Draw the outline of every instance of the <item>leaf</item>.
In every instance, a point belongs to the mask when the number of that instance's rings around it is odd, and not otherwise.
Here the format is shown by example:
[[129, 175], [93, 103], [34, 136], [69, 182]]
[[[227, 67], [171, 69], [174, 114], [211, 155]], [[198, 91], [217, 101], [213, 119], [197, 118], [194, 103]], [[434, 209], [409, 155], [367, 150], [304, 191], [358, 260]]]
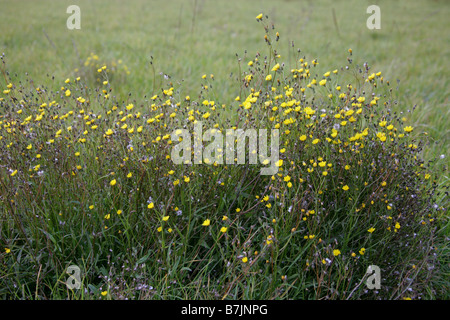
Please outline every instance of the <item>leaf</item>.
[[147, 261], [150, 255], [150, 251], [149, 253], [139, 259], [137, 262], [138, 265], [143, 263]]

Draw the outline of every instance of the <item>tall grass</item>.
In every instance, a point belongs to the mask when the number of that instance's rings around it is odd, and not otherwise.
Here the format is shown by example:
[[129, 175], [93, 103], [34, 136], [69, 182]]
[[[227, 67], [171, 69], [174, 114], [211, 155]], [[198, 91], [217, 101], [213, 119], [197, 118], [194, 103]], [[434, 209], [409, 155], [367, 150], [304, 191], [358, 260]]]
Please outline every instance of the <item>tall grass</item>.
[[[191, 92], [173, 77], [149, 73], [159, 81], [151, 95], [141, 98], [121, 92], [125, 80], [112, 74], [112, 66], [102, 62], [91, 72], [79, 69], [80, 75], [48, 78], [42, 84], [7, 73], [6, 57], [2, 57], [2, 72], [5, 83], [1, 100], [0, 137], [2, 161], [0, 172], [1, 254], [0, 294], [4, 298], [145, 299], [426, 299], [446, 297], [446, 267], [447, 201], [442, 174], [446, 174], [446, 158], [422, 159], [427, 137], [408, 120], [411, 112], [398, 113], [397, 105], [404, 92], [395, 90], [396, 81], [390, 81], [381, 70], [361, 61], [347, 47], [340, 65], [326, 65], [317, 56], [309, 57], [294, 47], [289, 47], [289, 61], [284, 60], [283, 33], [274, 29], [268, 17], [260, 16], [254, 24], [262, 28], [261, 52], [237, 56], [239, 75], [226, 92], [217, 89], [220, 76], [205, 73]], [[196, 121], [222, 132], [230, 128], [280, 129], [280, 158], [278, 173], [268, 177], [260, 174], [261, 165], [225, 165], [211, 159], [210, 164], [175, 165], [171, 158], [172, 147], [179, 142], [172, 135], [174, 130], [184, 128], [192, 132]], [[378, 265], [382, 271], [381, 290], [368, 290], [364, 283], [368, 265]], [[82, 269], [82, 290], [69, 290], [65, 284], [67, 267], [74, 264]], [[200, 28], [201, 20], [197, 15], [194, 31]]]

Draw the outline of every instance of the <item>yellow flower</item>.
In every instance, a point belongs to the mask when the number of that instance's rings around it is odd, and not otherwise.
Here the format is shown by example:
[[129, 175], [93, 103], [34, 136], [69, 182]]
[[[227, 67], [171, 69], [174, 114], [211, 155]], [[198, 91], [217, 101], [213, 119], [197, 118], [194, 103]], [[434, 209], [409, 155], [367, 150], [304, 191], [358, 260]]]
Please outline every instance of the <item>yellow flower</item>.
[[272, 69], [271, 71], [276, 71], [280, 68], [280, 64], [278, 62]]
[[366, 231], [370, 232], [368, 233], [373, 233], [375, 230], [376, 229], [372, 227]]
[[359, 251], [360, 255], [364, 255], [366, 249], [365, 248], [361, 248]]
[[152, 202], [150, 202], [147, 207], [149, 208], [147, 209], [151, 209], [154, 208], [154, 203]]
[[114, 179], [110, 181], [110, 185], [112, 186], [116, 185], [117, 182], [116, 179]]
[[324, 79], [320, 81], [319, 84], [319, 85], [324, 86], [325, 86], [325, 85], [327, 81], [328, 80]]
[[336, 256], [340, 255], [341, 254], [340, 250], [336, 249], [334, 250], [333, 251], [333, 255]]
[[132, 173], [131, 172], [127, 174], [127, 178], [131, 178], [132, 177]]
[[210, 225], [210, 221], [211, 220], [207, 219], [203, 221], [205, 222], [202, 223], [202, 226], [209, 226]]
[[65, 94], [68, 98], [71, 94], [71, 91], [69, 89], [65, 91]]
[[272, 75], [270, 74], [266, 76], [265, 80], [268, 81], [272, 80]]
[[406, 126], [404, 129], [404, 131], [409, 133], [409, 132], [413, 131], [413, 127], [409, 126]]
[[256, 16], [256, 20], [262, 20], [263, 14], [262, 13]]
[[315, 139], [311, 142], [314, 144], [316, 144], [320, 142], [320, 139]]
[[9, 175], [13, 177], [14, 176], [17, 174], [17, 170], [15, 170]]
[[107, 214], [103, 217], [107, 220], [110, 219], [110, 214]]
[[228, 217], [224, 215], [222, 219], [224, 221], [225, 221], [229, 218]]
[[300, 136], [299, 140], [304, 141], [308, 138], [307, 137], [306, 135], [301, 135], [303, 136]]
[[190, 178], [185, 176], [184, 179], [184, 180], [187, 184], [190, 180]]
[[238, 213], [242, 210], [239, 208], [237, 208], [236, 211]]
[[5, 248], [5, 253], [10, 253], [11, 251], [9, 248]]
[[247, 263], [248, 259], [249, 258], [245, 257], [243, 259], [242, 257], [242, 262], [245, 263]]
[[106, 296], [107, 295], [107, 291], [102, 291], [101, 294], [102, 296]]
[[168, 221], [168, 220], [170, 216], [165, 216], [161, 219], [164, 221]]
[[119, 209], [117, 212], [117, 213], [119, 216], [122, 212], [123, 211]]
[[341, 188], [345, 191], [349, 190], [349, 189], [348, 185], [346, 185]]
[[227, 231], [227, 227], [222, 227], [220, 230], [220, 232], [225, 233]]
[[384, 142], [386, 139], [386, 135], [384, 133], [380, 132], [376, 134], [378, 135], [377, 136], [380, 140], [380, 141]]

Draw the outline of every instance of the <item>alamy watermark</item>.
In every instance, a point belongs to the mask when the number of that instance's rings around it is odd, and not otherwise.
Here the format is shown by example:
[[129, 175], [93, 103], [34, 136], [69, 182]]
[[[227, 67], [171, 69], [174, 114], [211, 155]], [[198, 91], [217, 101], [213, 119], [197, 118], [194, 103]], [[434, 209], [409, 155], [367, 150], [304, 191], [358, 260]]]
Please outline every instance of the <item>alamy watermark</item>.
[[[69, 30], [81, 29], [81, 10], [79, 6], [75, 5], [71, 5], [67, 7], [66, 13], [71, 14], [68, 18], [66, 24]], [[375, 5], [371, 5], [366, 9], [367, 14], [371, 14], [367, 20], [366, 23], [367, 28], [372, 30], [375, 29], [381, 29], [381, 11], [379, 6]]]
[[[226, 164], [246, 164], [246, 146], [248, 146], [248, 164], [257, 164], [259, 158], [259, 163], [266, 167], [260, 169], [261, 175], [273, 175], [277, 173], [280, 165], [279, 154], [279, 129], [272, 129], [270, 135], [271, 140], [270, 145], [270, 156], [268, 153], [268, 129], [227, 129], [224, 137], [222, 131], [214, 128], [206, 130], [203, 134], [203, 127], [201, 121], [197, 121], [194, 125], [194, 131], [192, 135], [187, 129], [177, 129], [172, 132], [171, 137], [172, 141], [179, 143], [173, 146], [171, 154], [172, 161], [176, 164], [192, 164], [192, 154], [194, 164], [224, 164], [224, 155]], [[203, 148], [203, 143], [205, 141], [210, 143]]]
[[66, 272], [70, 275], [66, 281], [66, 285], [68, 289], [80, 289], [81, 285], [81, 271], [79, 267], [75, 265], [72, 265], [68, 267]]
[[367, 14], [371, 14], [367, 20], [366, 23], [367, 28], [372, 30], [375, 29], [381, 29], [381, 11], [379, 6], [375, 5], [372, 5], [366, 8], [368, 9], [366, 10]]
[[66, 13], [71, 14], [68, 18], [66, 24], [68, 29], [71, 30], [77, 29], [81, 29], [81, 11], [79, 6], [75, 5], [69, 5], [71, 6], [67, 7]]
[[370, 275], [369, 276], [366, 281], [366, 285], [368, 289], [380, 289], [381, 287], [381, 275], [380, 268], [376, 265], [370, 265], [367, 269], [366, 274]]

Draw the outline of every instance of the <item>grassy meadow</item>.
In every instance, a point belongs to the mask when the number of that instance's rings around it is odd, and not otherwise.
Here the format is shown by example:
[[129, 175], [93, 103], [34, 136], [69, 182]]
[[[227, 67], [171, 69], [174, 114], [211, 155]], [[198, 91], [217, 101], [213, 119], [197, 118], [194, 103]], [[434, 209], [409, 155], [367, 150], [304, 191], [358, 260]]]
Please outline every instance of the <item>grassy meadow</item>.
[[[368, 1], [181, 1], [103, 1], [0, 1], [0, 74], [0, 298], [8, 299], [448, 299], [448, 246], [449, 82], [450, 4], [446, 1], [376, 1], [381, 10], [381, 30], [369, 30], [366, 26]], [[185, 138], [172, 135], [174, 129], [192, 129], [196, 120], [215, 130], [261, 128], [280, 129], [280, 162], [276, 164], [279, 172], [271, 176], [259, 175], [260, 165], [224, 165], [212, 160], [203, 164], [175, 165], [171, 160], [173, 145]], [[383, 275], [380, 290], [368, 290], [364, 284], [367, 266], [378, 265]], [[68, 30], [66, 8], [74, 3], [81, 8], [81, 30]], [[70, 264], [81, 267], [81, 289], [70, 289], [65, 285]]]

